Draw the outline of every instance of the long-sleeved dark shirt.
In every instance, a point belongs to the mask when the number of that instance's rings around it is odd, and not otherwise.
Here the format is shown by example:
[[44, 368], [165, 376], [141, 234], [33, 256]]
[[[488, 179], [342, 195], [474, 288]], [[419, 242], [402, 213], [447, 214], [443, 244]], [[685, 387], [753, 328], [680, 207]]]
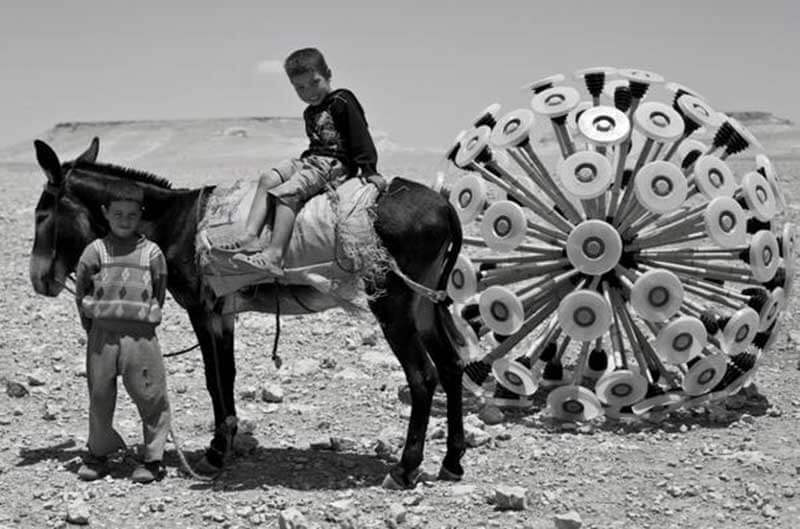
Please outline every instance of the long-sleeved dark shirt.
[[359, 175], [364, 178], [377, 174], [377, 152], [369, 131], [363, 108], [353, 93], [346, 89], [338, 89], [331, 92], [317, 105], [311, 105], [306, 108], [303, 115], [307, 134], [310, 142], [309, 147], [301, 156], [316, 155], [329, 156], [339, 159], [348, 169], [350, 176]]

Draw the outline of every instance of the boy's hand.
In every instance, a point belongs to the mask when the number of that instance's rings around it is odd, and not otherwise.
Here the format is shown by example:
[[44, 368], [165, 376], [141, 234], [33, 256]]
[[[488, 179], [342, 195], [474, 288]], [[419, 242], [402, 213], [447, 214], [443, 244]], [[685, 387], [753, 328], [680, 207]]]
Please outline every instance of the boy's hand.
[[382, 175], [376, 173], [366, 178], [367, 182], [371, 183], [375, 185], [379, 193], [383, 193], [387, 187], [387, 183], [385, 179]]

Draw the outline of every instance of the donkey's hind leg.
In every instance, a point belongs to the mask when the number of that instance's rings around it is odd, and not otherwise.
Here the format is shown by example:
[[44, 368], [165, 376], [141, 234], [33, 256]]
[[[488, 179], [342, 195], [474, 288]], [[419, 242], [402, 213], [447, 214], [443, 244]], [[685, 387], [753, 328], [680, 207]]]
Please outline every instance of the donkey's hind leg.
[[415, 312], [420, 337], [436, 367], [440, 383], [447, 397], [447, 423], [448, 427], [447, 444], [447, 451], [439, 472], [439, 479], [457, 481], [463, 477], [464, 471], [460, 461], [465, 451], [465, 438], [463, 422], [462, 366], [459, 355], [445, 332], [443, 319], [451, 317], [443, 307], [437, 306], [427, 299], [421, 299], [418, 308]]
[[400, 461], [390, 472], [384, 481], [384, 486], [388, 488], [413, 488], [423, 459], [425, 438], [430, 416], [433, 397], [437, 383], [436, 370], [419, 338], [411, 311], [414, 294], [394, 276], [387, 281], [387, 294], [370, 303], [371, 307], [381, 326], [387, 341], [403, 367], [409, 387], [411, 399], [411, 413], [405, 443]]

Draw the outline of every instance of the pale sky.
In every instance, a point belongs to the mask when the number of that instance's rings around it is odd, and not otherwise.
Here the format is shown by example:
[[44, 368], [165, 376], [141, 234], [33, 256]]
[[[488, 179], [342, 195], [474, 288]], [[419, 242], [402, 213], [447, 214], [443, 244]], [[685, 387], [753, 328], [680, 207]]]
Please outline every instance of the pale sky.
[[255, 0], [251, 1], [165, 0], [1, 0], [0, 19], [0, 147], [31, 139], [60, 121], [82, 121], [257, 116], [299, 116], [303, 109], [282, 71], [282, 59], [296, 47], [318, 46], [327, 56], [335, 86], [352, 88], [364, 105], [371, 128], [386, 131], [392, 140], [406, 146], [444, 149], [476, 113], [497, 100], [508, 110], [529, 104], [518, 87], [541, 77], [601, 65], [648, 69], [701, 92], [717, 110], [767, 110], [800, 123], [799, 7], [792, 1], [658, 1], [451, 1]]

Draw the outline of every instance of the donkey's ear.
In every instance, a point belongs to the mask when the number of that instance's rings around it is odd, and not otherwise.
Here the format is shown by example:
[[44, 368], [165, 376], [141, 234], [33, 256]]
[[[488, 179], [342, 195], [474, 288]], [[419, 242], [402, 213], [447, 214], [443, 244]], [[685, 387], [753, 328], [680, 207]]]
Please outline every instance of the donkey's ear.
[[61, 165], [58, 157], [51, 147], [44, 142], [38, 139], [34, 141], [37, 160], [42, 169], [50, 182], [56, 185], [60, 185], [62, 174]]
[[82, 154], [77, 157], [75, 161], [79, 161], [93, 163], [95, 162], [98, 156], [99, 150], [99, 137], [94, 137], [91, 142], [89, 147]]

